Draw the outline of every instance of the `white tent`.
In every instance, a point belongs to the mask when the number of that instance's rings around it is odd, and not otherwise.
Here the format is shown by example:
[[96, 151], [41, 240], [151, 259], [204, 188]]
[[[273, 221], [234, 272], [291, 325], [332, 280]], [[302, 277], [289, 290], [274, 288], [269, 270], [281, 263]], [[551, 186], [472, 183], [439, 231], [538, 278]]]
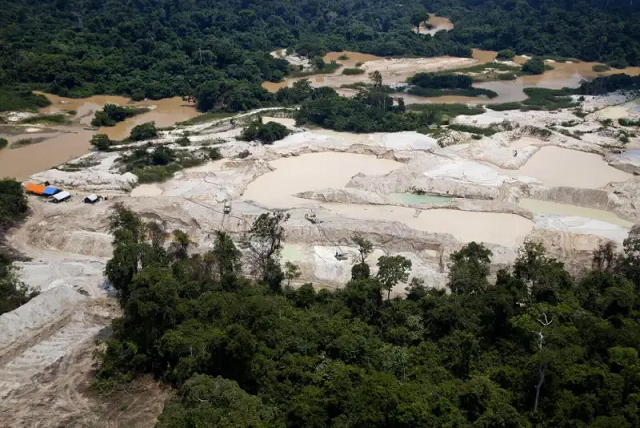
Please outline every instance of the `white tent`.
[[98, 201], [98, 196], [94, 194], [92, 194], [85, 197], [84, 200], [85, 203], [94, 203]]
[[64, 201], [70, 198], [71, 196], [71, 194], [67, 191], [62, 191], [52, 196], [52, 197], [55, 202], [59, 202]]

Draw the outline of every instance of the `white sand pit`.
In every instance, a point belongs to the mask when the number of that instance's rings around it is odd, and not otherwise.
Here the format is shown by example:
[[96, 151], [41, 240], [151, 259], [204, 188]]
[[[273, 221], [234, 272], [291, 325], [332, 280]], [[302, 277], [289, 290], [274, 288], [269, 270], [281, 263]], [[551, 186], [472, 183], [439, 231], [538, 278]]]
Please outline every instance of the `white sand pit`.
[[418, 217], [414, 217], [416, 210], [409, 208], [392, 206], [346, 205], [330, 204], [327, 208], [336, 213], [352, 218], [367, 220], [392, 221], [397, 221], [405, 224], [413, 229], [435, 233], [449, 233], [462, 242], [469, 242], [473, 241], [493, 243], [509, 247], [517, 247], [522, 244], [527, 234], [533, 229], [534, 223], [526, 218], [512, 214], [480, 212], [471, 212], [447, 209], [439, 209], [423, 210]]
[[289, 118], [283, 118], [275, 117], [263, 116], [262, 119], [264, 124], [271, 122], [279, 123], [280, 124], [285, 126], [289, 128], [294, 128], [295, 126], [295, 119]]
[[383, 175], [404, 165], [398, 162], [384, 159], [378, 159], [372, 156], [346, 153], [323, 152], [319, 153], [305, 154], [301, 156], [279, 159], [269, 163], [275, 170], [259, 177], [248, 186], [243, 195], [243, 200], [250, 200], [267, 208], [290, 208], [296, 206], [314, 204], [315, 202], [297, 198], [290, 195], [306, 191], [328, 188], [344, 188], [353, 176], [361, 172], [367, 175]]
[[546, 144], [545, 142], [539, 139], [531, 137], [525, 136], [511, 142], [510, 147], [514, 149], [520, 149], [533, 146], [541, 146]]
[[601, 188], [611, 182], [621, 182], [629, 180], [632, 175], [609, 166], [600, 155], [552, 146], [545, 146], [536, 153], [519, 169], [508, 173], [515, 175], [521, 175], [533, 177], [539, 180], [545, 185], [551, 187]]
[[152, 197], [161, 195], [163, 192], [162, 188], [156, 184], [143, 184], [134, 188], [131, 192], [130, 197]]

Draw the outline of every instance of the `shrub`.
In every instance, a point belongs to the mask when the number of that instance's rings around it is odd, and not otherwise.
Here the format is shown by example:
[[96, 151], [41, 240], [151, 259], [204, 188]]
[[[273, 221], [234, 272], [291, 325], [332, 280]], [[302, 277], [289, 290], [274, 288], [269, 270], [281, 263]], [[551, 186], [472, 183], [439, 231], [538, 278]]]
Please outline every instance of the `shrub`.
[[106, 104], [103, 109], [96, 112], [94, 117], [91, 122], [91, 125], [96, 126], [115, 126], [116, 123], [124, 121], [125, 119], [148, 111], [148, 109], [144, 108], [125, 107], [112, 104]]
[[338, 57], [339, 60], [349, 60], [349, 57], [345, 54], [343, 54]]
[[342, 72], [343, 75], [355, 75], [364, 74], [365, 72], [366, 71], [360, 68], [344, 68]]
[[640, 119], [635, 120], [631, 119], [623, 118], [618, 119], [618, 121], [621, 126], [628, 126], [626, 127], [635, 126], [640, 126]]
[[176, 157], [175, 152], [171, 149], [165, 146], [160, 146], [155, 148], [151, 154], [150, 160], [152, 165], [167, 165], [173, 161], [174, 161]]
[[264, 124], [260, 121], [254, 121], [245, 127], [241, 135], [241, 139], [248, 141], [252, 141], [257, 140], [264, 144], [270, 144], [287, 136], [290, 132], [286, 126], [275, 122], [271, 122]]
[[106, 134], [95, 134], [91, 139], [90, 144], [100, 151], [107, 151], [113, 143]]
[[8, 141], [6, 139], [2, 138], [0, 138], [0, 149], [6, 148], [8, 144]]
[[221, 153], [219, 148], [215, 147], [210, 149], [208, 155], [210, 159], [214, 161], [222, 159], [223, 157]]
[[542, 58], [536, 57], [527, 61], [522, 67], [521, 71], [527, 74], [536, 75], [543, 74], [545, 70], [545, 64]]
[[593, 71], [598, 72], [605, 72], [610, 70], [611, 68], [610, 66], [602, 64], [597, 64], [592, 67], [592, 69]]
[[135, 126], [131, 131], [130, 135], [130, 139], [134, 141], [139, 141], [154, 138], [158, 136], [158, 131], [155, 126], [155, 122], [149, 122], [139, 125]]
[[181, 137], [175, 141], [175, 143], [183, 147], [191, 146], [190, 145], [191, 143], [189, 138], [187, 136], [183, 136]]
[[512, 60], [515, 56], [515, 52], [511, 49], [506, 49], [499, 51], [496, 58], [500, 60]]

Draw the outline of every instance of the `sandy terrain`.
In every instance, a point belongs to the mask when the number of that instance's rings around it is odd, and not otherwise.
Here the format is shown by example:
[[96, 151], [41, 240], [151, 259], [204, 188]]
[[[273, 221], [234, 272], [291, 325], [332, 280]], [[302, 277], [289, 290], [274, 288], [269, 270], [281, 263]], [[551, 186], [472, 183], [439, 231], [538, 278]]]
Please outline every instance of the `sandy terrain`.
[[[640, 139], [632, 137], [626, 154], [617, 153], [616, 123], [603, 131], [594, 113], [580, 119], [570, 110], [554, 112], [488, 111], [482, 115], [456, 118], [456, 122], [477, 126], [501, 125], [504, 130], [475, 141], [471, 134], [444, 128], [429, 136], [414, 132], [359, 134], [297, 128], [293, 121], [263, 109], [266, 119], [288, 125], [293, 134], [271, 145], [236, 140], [244, 120], [256, 112], [236, 116], [233, 120], [215, 120], [165, 131], [152, 144], [171, 144], [187, 131], [193, 145], [185, 150], [198, 150], [198, 143], [216, 140], [225, 159], [178, 172], [167, 182], [137, 186], [137, 176], [118, 172], [118, 152], [90, 154], [75, 164], [89, 164], [79, 171], [49, 170], [33, 175], [35, 180], [48, 180], [74, 192], [71, 202], [55, 205], [29, 196], [32, 215], [6, 238], [11, 245], [33, 260], [17, 264], [22, 281], [44, 292], [33, 302], [0, 317], [0, 407], [6, 426], [152, 426], [169, 392], [148, 381], [135, 391], [100, 399], [89, 388], [94, 340], [108, 334], [109, 319], [118, 313], [103, 277], [104, 266], [111, 254], [111, 238], [107, 232], [107, 218], [114, 203], [122, 202], [149, 220], [161, 221], [167, 230], [184, 229], [194, 241], [198, 252], [210, 248], [213, 230], [225, 230], [236, 240], [242, 239], [254, 219], [269, 208], [283, 210], [292, 216], [285, 225], [286, 243], [282, 258], [298, 264], [303, 275], [293, 286], [309, 281], [318, 287], [335, 288], [347, 282], [357, 252], [349, 238], [357, 231], [373, 242], [372, 266], [382, 254], [400, 254], [413, 261], [412, 275], [425, 279], [427, 286], [443, 288], [447, 280], [449, 255], [470, 241], [485, 242], [494, 254], [494, 269], [512, 262], [525, 239], [540, 241], [575, 273], [589, 262], [595, 247], [610, 240], [620, 245], [633, 221], [640, 220], [640, 179], [626, 172], [635, 168]], [[591, 111], [629, 100], [623, 96], [588, 97], [584, 104]], [[558, 125], [576, 119], [583, 135], [578, 139], [556, 132]], [[96, 205], [82, 204], [82, 194], [99, 191], [110, 196]], [[224, 214], [224, 201], [231, 201], [232, 213]], [[551, 130], [541, 140], [538, 127]], [[393, 292], [401, 296], [405, 284], [399, 284]], [[306, 217], [314, 212], [320, 222], [313, 223]], [[336, 252], [347, 254], [347, 260], [337, 260]], [[250, 154], [239, 159], [238, 154], [245, 151]]]

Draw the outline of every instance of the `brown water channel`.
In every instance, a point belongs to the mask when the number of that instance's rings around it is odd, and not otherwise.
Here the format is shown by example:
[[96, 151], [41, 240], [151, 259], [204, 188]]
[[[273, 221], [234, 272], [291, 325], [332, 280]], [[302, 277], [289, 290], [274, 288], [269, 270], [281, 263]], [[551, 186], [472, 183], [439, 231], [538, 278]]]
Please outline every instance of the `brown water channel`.
[[[133, 102], [127, 98], [116, 96], [96, 96], [80, 99], [65, 98], [49, 94], [44, 94], [51, 101], [51, 105], [40, 110], [44, 114], [75, 111], [71, 125], [41, 125], [37, 124], [0, 126], [0, 136], [9, 140], [9, 147], [0, 150], [0, 177], [11, 177], [21, 180], [27, 180], [31, 174], [56, 166], [88, 153], [91, 147], [89, 143], [92, 136], [97, 133], [107, 134], [112, 139], [122, 139], [128, 136], [133, 127], [144, 122], [155, 121], [157, 127], [167, 127], [199, 115], [191, 103], [185, 103], [180, 97], [151, 101]], [[87, 130], [95, 112], [108, 103], [154, 108], [148, 112], [128, 119], [112, 127], [102, 127], [97, 130]], [[14, 149], [10, 148], [11, 144], [24, 139], [31, 139], [39, 142]]]

